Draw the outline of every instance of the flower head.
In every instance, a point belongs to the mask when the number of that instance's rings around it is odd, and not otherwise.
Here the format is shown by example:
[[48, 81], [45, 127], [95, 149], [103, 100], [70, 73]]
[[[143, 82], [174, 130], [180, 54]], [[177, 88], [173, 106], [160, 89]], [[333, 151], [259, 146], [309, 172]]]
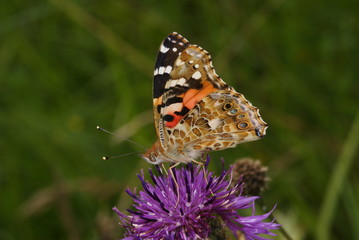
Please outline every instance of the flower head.
[[252, 196], [260, 196], [266, 187], [270, 179], [267, 176], [267, 172], [268, 168], [262, 165], [260, 161], [249, 158], [241, 158], [236, 161], [233, 165], [232, 172], [234, 182], [235, 181], [241, 180], [244, 184], [242, 194]]
[[[242, 183], [238, 182], [234, 187], [231, 187], [230, 182], [225, 178], [231, 170], [223, 170], [220, 176], [214, 176], [214, 172], [210, 172], [204, 167], [200, 166], [194, 167], [191, 163], [185, 167], [177, 169], [172, 169], [173, 174], [163, 174], [160, 168], [156, 166], [159, 175], [156, 177], [150, 169], [149, 171], [153, 184], [151, 184], [144, 179], [144, 174], [138, 175], [144, 189], [137, 194], [129, 190], [125, 190], [134, 200], [134, 206], [137, 210], [132, 210], [128, 209], [129, 215], [122, 214], [116, 207], [114, 209], [120, 217], [122, 224], [127, 229], [126, 239], [205, 239], [210, 233], [210, 220], [219, 216], [232, 232], [235, 236], [239, 231], [244, 235], [247, 240], [257, 239], [261, 240], [268, 239], [258, 235], [261, 234], [276, 235], [270, 231], [279, 228], [279, 224], [262, 221], [269, 216], [271, 212], [263, 215], [254, 215], [254, 202], [258, 197], [247, 197], [241, 196]], [[241, 209], [251, 209], [253, 210], [251, 216], [241, 216], [237, 211]], [[208, 157], [206, 167], [209, 159]]]

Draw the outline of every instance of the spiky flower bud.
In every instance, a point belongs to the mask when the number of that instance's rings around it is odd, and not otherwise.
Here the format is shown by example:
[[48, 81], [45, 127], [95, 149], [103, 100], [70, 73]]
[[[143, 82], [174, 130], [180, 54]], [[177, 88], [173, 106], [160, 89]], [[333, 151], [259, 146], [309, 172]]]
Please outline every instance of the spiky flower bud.
[[263, 191], [266, 187], [267, 183], [270, 179], [266, 175], [268, 168], [264, 166], [262, 166], [260, 160], [255, 160], [251, 158], [241, 158], [236, 161], [233, 165], [232, 171], [233, 181], [234, 184], [240, 180], [244, 183], [243, 190], [242, 194], [249, 196], [260, 196]]

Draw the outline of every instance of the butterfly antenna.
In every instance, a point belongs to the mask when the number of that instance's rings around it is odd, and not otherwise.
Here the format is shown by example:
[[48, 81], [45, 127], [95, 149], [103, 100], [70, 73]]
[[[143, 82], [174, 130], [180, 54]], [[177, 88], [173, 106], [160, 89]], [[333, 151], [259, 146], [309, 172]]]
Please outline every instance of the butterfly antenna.
[[138, 152], [132, 152], [124, 154], [113, 156], [105, 156], [101, 158], [104, 160], [106, 160], [115, 158], [119, 158], [125, 156], [131, 155], [136, 153], [140, 153]]
[[142, 148], [142, 149], [146, 149], [145, 147], [139, 144], [138, 143], [124, 137], [116, 135], [113, 133], [99, 126], [95, 127], [98, 129], [96, 130], [100, 130], [102, 131], [110, 134], [116, 137], [118, 137], [122, 139], [138, 146]]

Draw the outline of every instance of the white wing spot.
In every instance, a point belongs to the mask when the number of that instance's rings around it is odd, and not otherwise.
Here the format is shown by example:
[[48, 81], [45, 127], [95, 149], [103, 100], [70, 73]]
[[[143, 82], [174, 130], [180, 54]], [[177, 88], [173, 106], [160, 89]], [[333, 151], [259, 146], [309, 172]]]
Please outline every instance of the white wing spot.
[[186, 79], [182, 77], [183, 78], [177, 79], [172, 79], [166, 82], [165, 88], [167, 89], [172, 87], [179, 86], [183, 86], [188, 87], [188, 84], [186, 83]]
[[221, 120], [217, 118], [213, 119], [208, 122], [208, 124], [211, 128], [212, 129], [216, 129], [219, 125], [221, 122]]
[[154, 72], [154, 76], [156, 76], [158, 73], [158, 68], [156, 68]]
[[186, 80], [185, 78], [180, 78], [177, 83], [177, 85], [181, 85], [181, 86], [185, 84]]
[[177, 80], [171, 80], [170, 83], [169, 87], [172, 87], [176, 86], [177, 82]]
[[173, 52], [177, 52], [177, 48], [173, 47], [175, 48], [172, 48]]
[[172, 66], [167, 66], [164, 72], [169, 74], [172, 70]]
[[201, 73], [199, 71], [195, 71], [197, 72], [193, 73], [192, 78], [196, 79], [200, 79], [201, 77]]
[[179, 42], [179, 45], [183, 46], [183, 42]]
[[160, 66], [158, 73], [161, 75], [164, 73], [165, 69], [166, 68], [162, 66], [161, 68]]
[[186, 62], [181, 61], [183, 60], [178, 59], [176, 62], [176, 66], [179, 66], [184, 64]]
[[194, 67], [196, 69], [200, 68], [199, 67], [199, 64], [195, 64]]
[[190, 59], [189, 64], [193, 64], [194, 62], [195, 61], [191, 60]]
[[167, 81], [165, 85], [166, 90], [167, 89], [171, 87], [171, 85], [172, 81]]
[[160, 52], [162, 53], [166, 53], [169, 49], [170, 48], [167, 48], [162, 44], [160, 48]]

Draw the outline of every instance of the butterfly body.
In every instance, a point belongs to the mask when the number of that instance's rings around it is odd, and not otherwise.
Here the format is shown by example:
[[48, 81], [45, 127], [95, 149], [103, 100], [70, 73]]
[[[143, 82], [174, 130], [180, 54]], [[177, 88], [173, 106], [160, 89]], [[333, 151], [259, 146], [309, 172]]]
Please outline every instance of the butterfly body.
[[162, 42], [157, 58], [154, 75], [154, 121], [158, 139], [154, 144], [142, 157], [150, 163], [157, 164], [162, 162], [187, 163], [195, 160], [205, 153], [234, 147], [240, 143], [257, 140], [264, 136], [267, 126], [259, 114], [259, 110], [255, 107], [242, 95], [226, 84], [216, 73], [213, 67], [210, 55], [205, 50], [198, 46], [189, 44], [187, 40], [177, 33], [172, 33]]

